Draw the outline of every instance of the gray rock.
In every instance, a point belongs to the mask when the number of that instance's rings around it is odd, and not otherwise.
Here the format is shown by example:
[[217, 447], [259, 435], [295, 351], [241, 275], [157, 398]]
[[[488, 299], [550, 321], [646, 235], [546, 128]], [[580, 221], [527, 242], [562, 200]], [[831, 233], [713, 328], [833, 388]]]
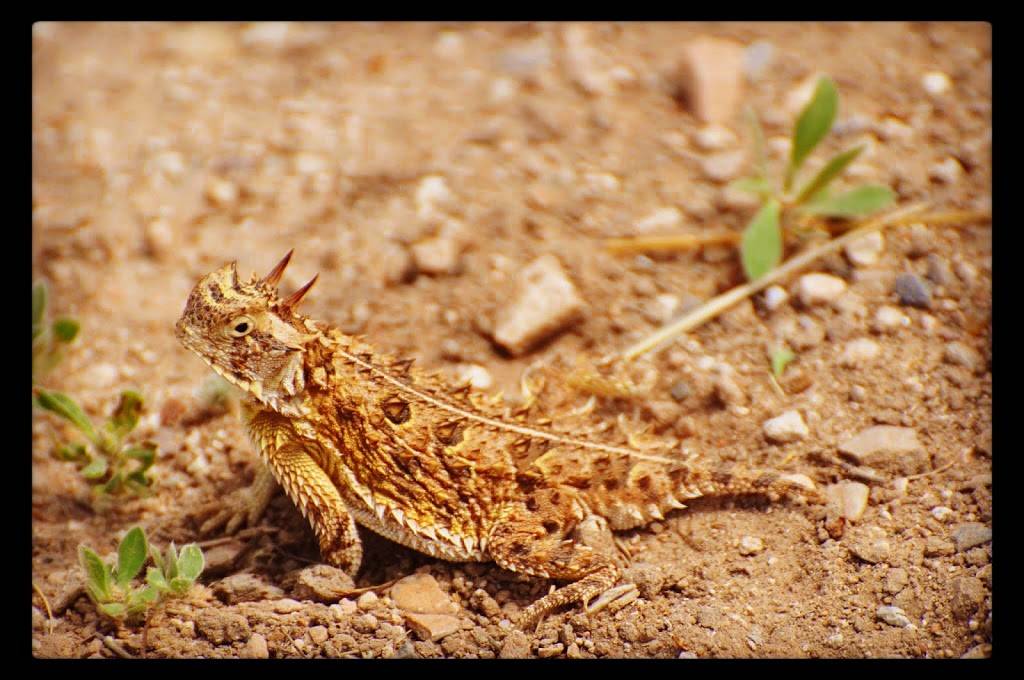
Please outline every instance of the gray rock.
[[915, 274], [905, 273], [897, 277], [894, 284], [894, 290], [901, 305], [928, 309], [931, 305], [931, 292], [928, 284]]
[[679, 402], [684, 401], [692, 394], [692, 388], [685, 380], [679, 380], [673, 384], [670, 390], [670, 394], [672, 398]]
[[893, 606], [880, 606], [876, 613], [878, 619], [891, 626], [902, 628], [908, 627], [913, 624], [901, 608]]
[[958, 552], [962, 552], [979, 545], [982, 545], [992, 540], [992, 529], [980, 523], [973, 522], [957, 524], [952, 528], [951, 535]]
[[918, 473], [924, 470], [928, 464], [928, 456], [919, 442], [915, 429], [886, 425], [878, 425], [866, 429], [839, 445], [839, 451], [859, 465], [864, 465], [905, 475]]

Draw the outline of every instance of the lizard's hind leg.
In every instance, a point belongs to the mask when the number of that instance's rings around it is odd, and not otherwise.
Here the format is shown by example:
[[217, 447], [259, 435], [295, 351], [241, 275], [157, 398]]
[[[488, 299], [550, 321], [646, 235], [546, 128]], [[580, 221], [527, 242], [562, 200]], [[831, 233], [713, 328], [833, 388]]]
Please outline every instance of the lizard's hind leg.
[[523, 502], [517, 503], [491, 531], [488, 544], [489, 554], [499, 566], [515, 572], [573, 582], [539, 599], [522, 612], [517, 625], [525, 628], [537, 622], [548, 613], [561, 606], [577, 602], [585, 604], [613, 587], [622, 573], [615, 558], [606, 552], [600, 541], [593, 541], [595, 522], [600, 535], [601, 519], [590, 514], [574, 489], [563, 487], [543, 487], [537, 489]]

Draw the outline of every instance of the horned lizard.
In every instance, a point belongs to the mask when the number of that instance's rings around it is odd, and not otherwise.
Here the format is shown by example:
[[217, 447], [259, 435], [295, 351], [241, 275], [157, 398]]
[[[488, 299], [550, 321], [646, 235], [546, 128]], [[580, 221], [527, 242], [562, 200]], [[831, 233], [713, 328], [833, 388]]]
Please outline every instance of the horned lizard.
[[244, 500], [229, 503], [204, 529], [227, 525], [228, 531], [258, 519], [275, 491], [275, 478], [311, 524], [324, 560], [354, 575], [361, 563], [362, 547], [356, 528], [357, 523], [404, 546], [450, 561], [492, 561], [512, 572], [571, 582], [534, 602], [522, 612], [519, 623], [525, 627], [562, 605], [580, 603], [591, 612], [636, 593], [632, 583], [616, 586], [629, 559], [616, 545], [612, 532], [643, 526], [699, 496], [745, 494], [814, 495], [813, 485], [807, 477], [737, 470], [718, 470], [641, 450], [572, 437], [528, 424], [525, 415], [465, 386], [456, 387], [401, 360], [376, 353], [367, 343], [300, 314], [296, 308], [317, 277], [286, 298], [279, 297], [276, 287], [291, 257], [290, 251], [266, 277], [242, 282], [233, 262], [202, 278], [191, 292], [175, 332], [183, 344], [246, 394], [241, 413], [253, 444], [265, 464]]

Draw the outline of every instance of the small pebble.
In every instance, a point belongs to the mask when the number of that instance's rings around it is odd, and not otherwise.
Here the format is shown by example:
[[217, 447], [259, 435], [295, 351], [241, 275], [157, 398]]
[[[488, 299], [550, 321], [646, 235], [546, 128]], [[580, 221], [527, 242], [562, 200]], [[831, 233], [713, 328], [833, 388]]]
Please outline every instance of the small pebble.
[[746, 150], [741, 150], [724, 151], [715, 153], [705, 158], [702, 165], [703, 173], [711, 180], [717, 182], [726, 182], [736, 178], [742, 169], [746, 159]]
[[884, 237], [879, 231], [874, 231], [863, 236], [852, 242], [847, 244], [844, 249], [846, 255], [852, 264], [863, 267], [872, 265], [876, 263], [884, 249]]
[[955, 545], [937, 536], [930, 536], [926, 539], [923, 552], [925, 557], [939, 557], [953, 554], [955, 550]]
[[788, 443], [805, 439], [809, 434], [809, 430], [798, 410], [790, 410], [774, 418], [768, 420], [763, 423], [763, 431], [767, 439], [779, 443]]
[[673, 384], [670, 390], [670, 395], [677, 401], [685, 401], [692, 393], [692, 388], [685, 380], [679, 380]]
[[743, 46], [732, 41], [713, 37], [702, 36], [688, 42], [683, 48], [683, 57], [674, 77], [680, 97], [697, 117], [704, 122], [727, 121], [734, 117], [742, 95], [744, 52]]
[[805, 306], [812, 306], [825, 303], [829, 303], [837, 299], [847, 288], [846, 282], [842, 279], [831, 275], [820, 273], [812, 273], [801, 276], [797, 285], [798, 297]]
[[565, 272], [559, 260], [550, 253], [539, 257], [522, 269], [516, 277], [516, 291], [507, 306], [500, 310], [495, 321], [494, 340], [514, 355], [523, 354], [545, 338], [563, 330], [579, 319], [585, 305], [575, 285]]
[[980, 354], [970, 346], [960, 342], [950, 342], [945, 346], [944, 353], [944, 360], [948, 363], [965, 367], [972, 371], [976, 371], [981, 367], [983, 362]]
[[910, 327], [911, 319], [898, 308], [890, 305], [886, 305], [879, 308], [874, 316], [873, 327], [876, 332], [885, 333], [890, 333], [901, 328]]
[[773, 285], [766, 290], [764, 294], [764, 305], [769, 311], [773, 311], [779, 308], [788, 300], [789, 296], [788, 292], [782, 287], [777, 285]]
[[372, 591], [368, 591], [359, 596], [357, 603], [358, 610], [366, 611], [375, 607], [379, 599], [376, 593]]
[[927, 256], [927, 278], [936, 285], [947, 286], [954, 282], [954, 275], [946, 260], [937, 254], [933, 253]]
[[678, 227], [683, 221], [683, 216], [680, 210], [674, 206], [670, 206], [657, 209], [636, 222], [635, 226], [635, 230], [640, 233], [650, 233], [670, 230]]
[[861, 403], [865, 401], [867, 397], [867, 391], [862, 385], [853, 385], [850, 389], [849, 394], [849, 398], [851, 401]]
[[752, 536], [744, 536], [740, 539], [739, 546], [739, 551], [742, 556], [750, 556], [755, 555], [763, 551], [765, 548], [764, 542], [761, 538]]
[[896, 627], [904, 628], [912, 625], [911, 621], [906, 615], [903, 609], [893, 606], [880, 606], [876, 613], [877, 618], [887, 624]]
[[951, 88], [952, 83], [948, 75], [939, 71], [932, 71], [924, 74], [921, 81], [923, 89], [930, 95], [937, 96], [945, 93]]
[[952, 157], [948, 157], [941, 162], [934, 164], [929, 170], [929, 177], [938, 181], [947, 184], [953, 184], [960, 180], [964, 172], [963, 167], [958, 160]]
[[846, 344], [840, 359], [840, 364], [847, 367], [857, 367], [869, 362], [877, 357], [881, 350], [879, 344], [872, 340], [867, 338], [861, 338], [850, 341]]
[[909, 576], [907, 570], [901, 567], [897, 567], [889, 570], [886, 575], [883, 585], [884, 592], [895, 595], [904, 589], [909, 583]]
[[955, 511], [948, 507], [944, 506], [937, 506], [931, 509], [930, 513], [937, 521], [946, 521], [955, 515]]
[[849, 546], [850, 551], [858, 558], [871, 564], [883, 563], [887, 561], [891, 550], [891, 544], [884, 530], [876, 526], [857, 527], [850, 535]]
[[729, 128], [719, 124], [711, 124], [701, 128], [695, 133], [694, 138], [695, 145], [702, 150], [707, 151], [718, 151], [735, 145], [738, 140], [736, 134], [732, 132]]
[[827, 487], [826, 492], [831, 502], [838, 506], [840, 516], [852, 521], [857, 521], [862, 517], [868, 505], [869, 489], [865, 484], [859, 482], [843, 481]]
[[900, 304], [904, 306], [910, 306], [922, 308], [929, 308], [931, 304], [931, 292], [926, 282], [916, 275], [911, 273], [905, 273], [900, 275], [895, 279], [894, 289]]
[[258, 633], [254, 633], [248, 640], [240, 652], [240, 658], [259, 659], [265, 659], [269, 658], [269, 651], [266, 638]]
[[775, 55], [775, 48], [773, 44], [766, 41], [760, 40], [754, 42], [745, 48], [743, 56], [743, 71], [747, 78], [751, 80], [756, 80], [762, 75], [771, 64]]
[[841, 453], [851, 458], [859, 465], [865, 465], [902, 474], [913, 474], [921, 472], [928, 464], [929, 458], [920, 442], [914, 429], [888, 425], [877, 425], [863, 430], [856, 435], [842, 442], [838, 448]]

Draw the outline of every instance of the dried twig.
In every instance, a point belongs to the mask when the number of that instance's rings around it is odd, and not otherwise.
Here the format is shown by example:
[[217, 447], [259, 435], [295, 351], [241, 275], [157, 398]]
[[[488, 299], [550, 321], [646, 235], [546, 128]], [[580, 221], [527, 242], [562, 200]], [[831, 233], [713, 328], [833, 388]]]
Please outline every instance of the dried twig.
[[879, 230], [894, 223], [905, 224], [922, 221], [921, 214], [927, 206], [923, 203], [917, 203], [878, 217], [871, 218], [839, 237], [801, 252], [759, 279], [736, 287], [725, 293], [712, 299], [679, 319], [669, 324], [624, 350], [621, 354], [605, 357], [601, 363], [606, 364], [617, 360], [630, 361], [653, 349], [664, 342], [703, 324], [736, 304], [820, 258], [835, 251], [873, 231]]

